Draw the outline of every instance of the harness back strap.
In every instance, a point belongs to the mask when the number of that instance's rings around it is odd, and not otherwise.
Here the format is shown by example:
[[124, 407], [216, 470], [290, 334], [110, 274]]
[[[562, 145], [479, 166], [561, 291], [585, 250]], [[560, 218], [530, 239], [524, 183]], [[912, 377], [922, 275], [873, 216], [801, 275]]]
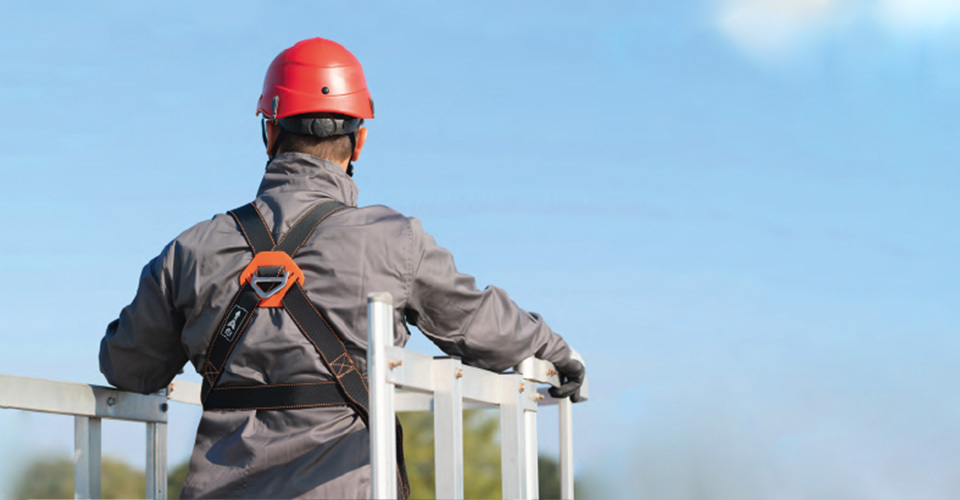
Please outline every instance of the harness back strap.
[[[255, 254], [266, 251], [272, 250], [276, 245], [273, 237], [259, 211], [253, 203], [249, 203], [228, 212], [236, 221], [249, 245]], [[323, 205], [318, 205], [313, 211]]]
[[[245, 331], [261, 299], [248, 281], [239, 290], [212, 340], [203, 372], [202, 402], [205, 410], [287, 409], [345, 405], [352, 407], [367, 427], [369, 427], [369, 391], [362, 373], [358, 370], [341, 337], [328, 323], [321, 312], [309, 299], [300, 282], [295, 282], [283, 296], [282, 305], [297, 325], [302, 334], [310, 341], [335, 380], [331, 382], [216, 387], [231, 352]], [[324, 219], [345, 206], [334, 201], [316, 205], [297, 221], [277, 244], [257, 208], [251, 203], [230, 211], [254, 254], [270, 251], [281, 251], [293, 257]], [[398, 487], [401, 498], [408, 498], [410, 491], [403, 454], [401, 426], [396, 421], [397, 443]]]
[[[201, 397], [206, 409], [207, 401], [221, 376], [227, 360], [234, 347], [242, 336], [261, 300], [249, 281], [241, 286], [227, 310], [209, 347], [206, 361], [204, 365]], [[249, 203], [228, 212], [236, 221], [241, 231], [254, 254], [274, 250], [277, 245], [262, 216], [253, 203]], [[338, 202], [327, 202], [316, 205], [295, 223], [283, 240], [296, 251], [311, 234], [320, 221], [345, 205]], [[252, 394], [244, 398], [251, 402], [259, 397]], [[232, 397], [240, 396], [240, 391], [233, 391]], [[291, 234], [300, 237], [299, 242], [292, 238]], [[304, 223], [309, 224], [307, 230], [303, 230]]]
[[323, 406], [343, 406], [347, 404], [334, 381], [322, 382], [239, 386], [227, 386], [215, 387], [209, 394], [203, 404], [205, 410], [219, 410], [223, 411], [252, 409], [271, 410], [305, 408]]

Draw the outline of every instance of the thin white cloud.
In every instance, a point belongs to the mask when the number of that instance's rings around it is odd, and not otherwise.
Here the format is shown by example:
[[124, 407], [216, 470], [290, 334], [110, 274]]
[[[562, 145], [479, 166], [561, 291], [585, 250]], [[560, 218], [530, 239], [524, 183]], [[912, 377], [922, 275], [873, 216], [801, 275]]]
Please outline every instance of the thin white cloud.
[[906, 39], [947, 35], [960, 32], [960, 0], [719, 0], [716, 21], [718, 28], [738, 46], [749, 54], [767, 59], [776, 59], [794, 54], [826, 38], [828, 34], [841, 32], [856, 20], [876, 25], [880, 30], [894, 37]]
[[900, 33], [911, 34], [920, 34], [932, 31], [937, 32], [960, 20], [960, 0], [880, 0], [876, 5], [877, 13], [885, 26]]
[[774, 57], [793, 52], [813, 34], [823, 29], [837, 6], [839, 0], [726, 0], [722, 5], [718, 20], [719, 28], [736, 43], [749, 52], [762, 57]]

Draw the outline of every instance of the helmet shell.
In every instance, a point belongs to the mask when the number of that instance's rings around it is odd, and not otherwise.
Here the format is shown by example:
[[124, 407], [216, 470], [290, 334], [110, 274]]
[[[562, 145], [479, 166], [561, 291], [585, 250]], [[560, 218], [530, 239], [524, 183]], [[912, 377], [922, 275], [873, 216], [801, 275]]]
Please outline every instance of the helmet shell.
[[340, 44], [323, 38], [314, 38], [301, 41], [280, 53], [269, 66], [264, 80], [262, 93], [258, 102], [258, 113], [276, 119], [307, 113], [329, 112], [367, 119], [374, 118], [373, 102], [368, 90], [362, 67], [356, 57]]

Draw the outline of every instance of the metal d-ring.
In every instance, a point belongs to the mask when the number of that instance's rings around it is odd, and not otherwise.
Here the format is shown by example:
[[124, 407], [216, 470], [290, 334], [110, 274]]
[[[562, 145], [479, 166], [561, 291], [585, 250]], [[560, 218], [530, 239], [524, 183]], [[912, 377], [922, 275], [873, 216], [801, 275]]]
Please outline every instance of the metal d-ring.
[[[278, 276], [258, 276], [255, 272], [251, 279], [251, 284], [254, 290], [261, 299], [266, 299], [276, 294], [285, 288], [290, 275], [290, 271], [284, 270], [284, 274], [282, 277]], [[267, 291], [262, 290], [258, 283], [278, 283], [278, 286], [276, 286]]]

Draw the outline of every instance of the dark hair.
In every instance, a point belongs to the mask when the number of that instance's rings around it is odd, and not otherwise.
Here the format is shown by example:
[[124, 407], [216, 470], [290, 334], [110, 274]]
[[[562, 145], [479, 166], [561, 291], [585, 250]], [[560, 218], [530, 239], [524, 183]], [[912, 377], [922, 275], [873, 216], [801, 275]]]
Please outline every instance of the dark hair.
[[295, 134], [285, 130], [281, 135], [277, 150], [277, 154], [285, 152], [298, 152], [310, 154], [317, 157], [337, 162], [341, 162], [349, 159], [352, 153], [352, 145], [349, 135], [320, 138], [308, 135]]
[[[277, 147], [277, 154], [285, 152], [301, 152], [332, 161], [339, 162], [349, 160], [354, 148], [349, 135], [342, 135], [322, 138], [310, 135], [299, 134], [284, 130], [281, 135]], [[311, 113], [298, 116], [305, 118], [348, 118], [343, 115], [328, 113]]]

